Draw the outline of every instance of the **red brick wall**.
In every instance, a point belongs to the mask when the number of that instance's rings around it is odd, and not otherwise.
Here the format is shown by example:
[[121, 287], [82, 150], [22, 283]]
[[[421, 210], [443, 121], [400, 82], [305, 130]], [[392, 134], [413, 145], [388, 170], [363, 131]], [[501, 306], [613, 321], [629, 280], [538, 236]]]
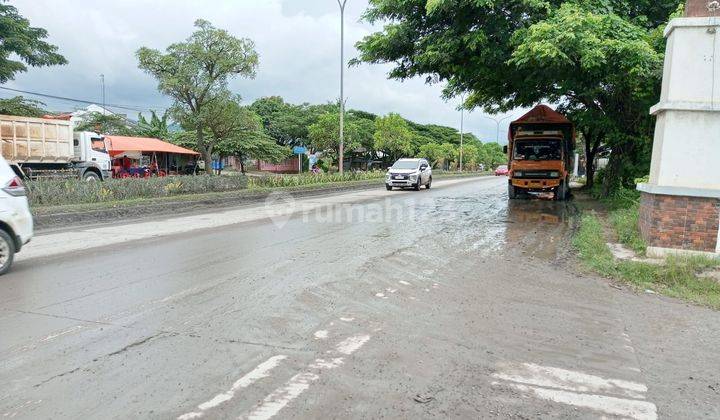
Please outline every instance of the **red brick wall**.
[[720, 200], [713, 198], [707, 198], [661, 195], [657, 195], [643, 192], [641, 196], [640, 215], [640, 229], [643, 237], [649, 246], [655, 247], [688, 250], [710, 252], [716, 252], [720, 214]]
[[298, 157], [296, 156], [285, 161], [277, 164], [262, 161], [258, 161], [257, 168], [258, 170], [276, 173], [297, 173], [299, 164], [298, 163]]

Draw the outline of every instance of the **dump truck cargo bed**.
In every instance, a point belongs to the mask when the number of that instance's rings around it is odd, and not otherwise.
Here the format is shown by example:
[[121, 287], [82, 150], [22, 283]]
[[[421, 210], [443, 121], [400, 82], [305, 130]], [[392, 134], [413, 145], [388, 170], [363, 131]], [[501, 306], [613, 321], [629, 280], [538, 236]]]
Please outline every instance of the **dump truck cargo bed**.
[[0, 115], [0, 135], [1, 147], [0, 152], [4, 158], [12, 164], [57, 164], [70, 163], [74, 160], [73, 132], [72, 123], [68, 121], [14, 116]]

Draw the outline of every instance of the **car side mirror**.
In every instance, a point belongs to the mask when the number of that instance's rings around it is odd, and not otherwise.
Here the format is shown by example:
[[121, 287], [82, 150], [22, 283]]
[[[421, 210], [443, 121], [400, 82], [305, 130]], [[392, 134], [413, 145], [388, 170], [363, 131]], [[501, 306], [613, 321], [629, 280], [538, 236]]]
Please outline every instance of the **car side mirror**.
[[429, 167], [426, 165], [421, 165], [420, 168], [421, 171], [423, 171], [427, 169]]
[[508, 152], [508, 146], [503, 146], [503, 153], [507, 154]]

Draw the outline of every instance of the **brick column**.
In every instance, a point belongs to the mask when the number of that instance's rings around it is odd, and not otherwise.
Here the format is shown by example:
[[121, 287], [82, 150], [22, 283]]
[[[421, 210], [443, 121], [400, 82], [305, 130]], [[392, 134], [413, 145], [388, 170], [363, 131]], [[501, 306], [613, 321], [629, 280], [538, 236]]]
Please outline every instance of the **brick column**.
[[642, 191], [640, 210], [640, 228], [642, 236], [650, 248], [648, 253], [657, 256], [668, 253], [673, 250], [714, 254], [718, 252], [718, 238], [720, 226], [720, 199], [709, 197], [700, 197], [654, 194]]

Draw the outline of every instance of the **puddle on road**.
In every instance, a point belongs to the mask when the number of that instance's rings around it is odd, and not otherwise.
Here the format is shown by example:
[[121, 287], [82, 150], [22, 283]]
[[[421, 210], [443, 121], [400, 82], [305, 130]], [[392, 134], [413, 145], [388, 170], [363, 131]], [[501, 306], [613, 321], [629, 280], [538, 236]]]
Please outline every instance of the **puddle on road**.
[[516, 200], [508, 201], [505, 237], [506, 246], [515, 247], [525, 254], [540, 258], [553, 259], [557, 257], [563, 249], [567, 249], [570, 239], [570, 219], [578, 212], [572, 201], [558, 202], [546, 200], [532, 199], [530, 200]]

